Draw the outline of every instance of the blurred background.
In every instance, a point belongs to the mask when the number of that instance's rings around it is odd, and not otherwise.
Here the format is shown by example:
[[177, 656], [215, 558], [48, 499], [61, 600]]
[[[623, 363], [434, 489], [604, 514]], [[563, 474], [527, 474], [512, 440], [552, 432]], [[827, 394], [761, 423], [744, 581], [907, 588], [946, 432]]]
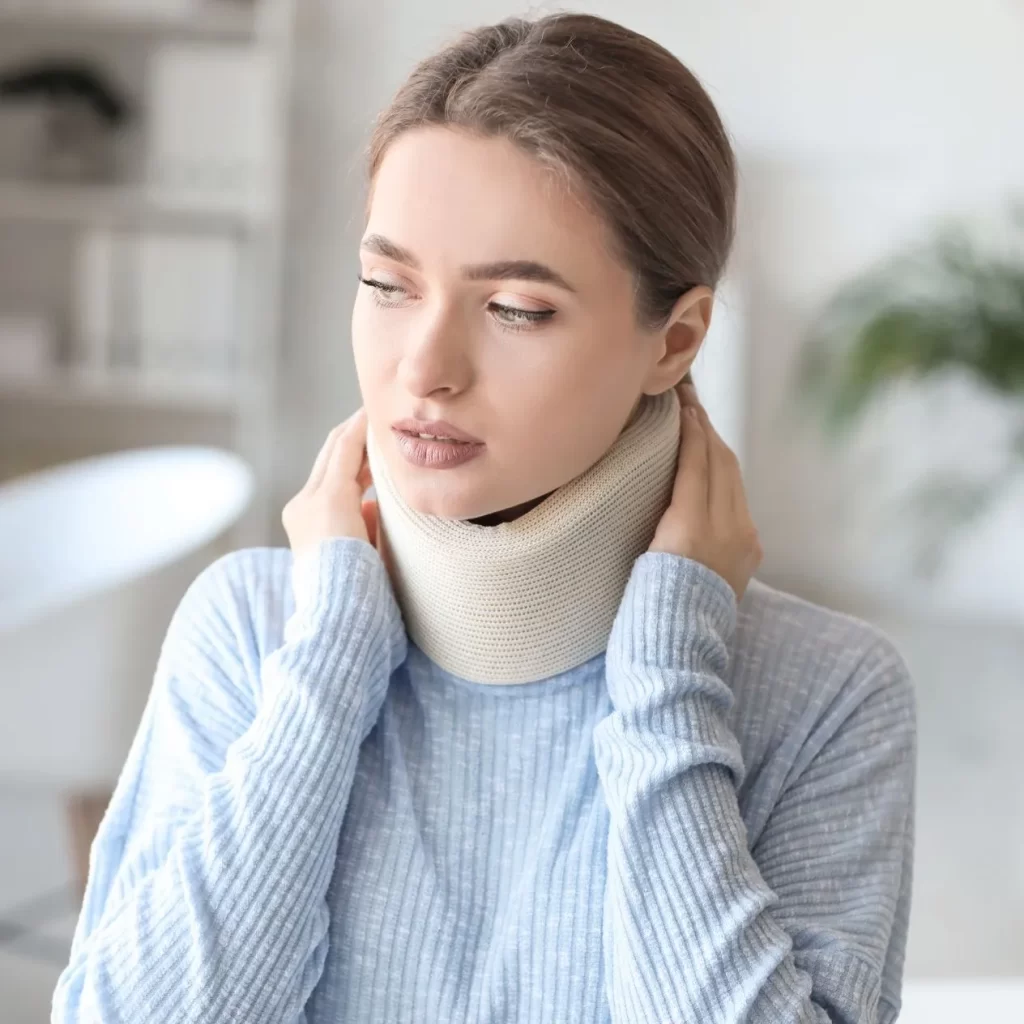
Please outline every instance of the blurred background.
[[[139, 720], [164, 629], [187, 584], [216, 556], [239, 546], [286, 544], [279, 511], [305, 479], [325, 433], [360, 404], [348, 335], [363, 204], [362, 150], [373, 118], [414, 63], [463, 27], [561, 7], [474, 0], [348, 2], [344, 0], [0, 0], [0, 1024], [39, 1024], [68, 953], [91, 838]], [[621, 21], [666, 45], [702, 78], [732, 132], [742, 168], [738, 244], [695, 378], [714, 421], [739, 455], [766, 553], [763, 581], [878, 623], [901, 647], [916, 677], [921, 727], [914, 896], [903, 1021], [1018, 1015], [1024, 991], [1024, 701], [1024, 423], [1024, 9], [1021, 0], [868, 0], [856, 5], [730, 0], [611, 0], [570, 6]]]

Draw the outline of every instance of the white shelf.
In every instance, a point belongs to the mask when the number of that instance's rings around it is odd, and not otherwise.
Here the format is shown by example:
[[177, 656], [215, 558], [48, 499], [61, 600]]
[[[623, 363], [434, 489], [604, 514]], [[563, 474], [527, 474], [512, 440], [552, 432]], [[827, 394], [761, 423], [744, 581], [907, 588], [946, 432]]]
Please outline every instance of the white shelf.
[[0, 377], [0, 392], [6, 399], [15, 398], [62, 402], [138, 405], [231, 412], [254, 394], [240, 381], [196, 374], [186, 375], [137, 371], [133, 369], [116, 369], [96, 370], [88, 368], [71, 367], [56, 369], [44, 375]]
[[[101, 44], [141, 54], [148, 72], [176, 42], [193, 42], [196, 60], [223, 64], [226, 76], [251, 72], [266, 121], [254, 114], [227, 122], [239, 136], [209, 150], [222, 153], [223, 174], [202, 163], [203, 146], [175, 145], [175, 131], [188, 135], [190, 110], [202, 111], [204, 91], [170, 89], [168, 144], [156, 130], [142, 147], [150, 183], [84, 184], [0, 177], [0, 235], [22, 225], [27, 233], [62, 233], [73, 246], [92, 229], [112, 234], [228, 236], [237, 249], [238, 260], [233, 288], [236, 316], [231, 341], [238, 353], [238, 376], [216, 378], [61, 366], [31, 379], [0, 371], [0, 447], [37, 449], [41, 436], [59, 450], [78, 448], [80, 426], [90, 445], [115, 446], [180, 430], [239, 452], [253, 466], [258, 480], [254, 504], [234, 534], [241, 547], [266, 543], [280, 526], [273, 485], [273, 400], [278, 362], [285, 198], [281, 170], [286, 162], [287, 92], [292, 77], [294, 0], [0, 0], [0, 40], [23, 48]], [[73, 273], [67, 307], [41, 311], [58, 317], [56, 332], [80, 334], [84, 353], [86, 337], [130, 330], [131, 303], [108, 302], [108, 316], [76, 319], [83, 294], [90, 294], [83, 280]], [[96, 260], [96, 295], [109, 297], [115, 278], [131, 264], [107, 263]], [[213, 117], [199, 134], [219, 142]], [[265, 135], [247, 137], [249, 119]]]
[[265, 27], [263, 4], [209, 3], [206, 8], [197, 0], [195, 12], [149, 12], [119, 9], [116, 4], [83, 4], [74, 0], [0, 0], [0, 31], [18, 28], [56, 30], [64, 32], [115, 33], [193, 40], [252, 42], [259, 38]]
[[108, 226], [136, 225], [141, 226], [240, 231], [259, 227], [271, 215], [267, 206], [243, 194], [188, 192], [133, 185], [82, 185], [12, 180], [0, 180], [0, 222], [10, 222]]

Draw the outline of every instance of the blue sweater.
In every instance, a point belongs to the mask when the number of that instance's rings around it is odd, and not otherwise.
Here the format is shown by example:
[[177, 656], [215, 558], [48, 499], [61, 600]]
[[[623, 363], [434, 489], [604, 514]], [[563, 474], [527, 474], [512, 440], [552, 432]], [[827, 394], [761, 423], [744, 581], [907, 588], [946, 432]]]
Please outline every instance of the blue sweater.
[[301, 573], [287, 548], [247, 549], [222, 557], [196, 577], [168, 628], [144, 715], [91, 851], [89, 880], [70, 955], [53, 995], [53, 1022], [219, 1024], [514, 1022], [518, 1024], [892, 1022], [898, 1013], [911, 888], [916, 702], [904, 661], [874, 627], [753, 582], [739, 605], [725, 581], [700, 563], [649, 551], [636, 560], [605, 652], [566, 674], [519, 686], [472, 683], [444, 673], [407, 638], [385, 566], [368, 542], [339, 537], [322, 543]]

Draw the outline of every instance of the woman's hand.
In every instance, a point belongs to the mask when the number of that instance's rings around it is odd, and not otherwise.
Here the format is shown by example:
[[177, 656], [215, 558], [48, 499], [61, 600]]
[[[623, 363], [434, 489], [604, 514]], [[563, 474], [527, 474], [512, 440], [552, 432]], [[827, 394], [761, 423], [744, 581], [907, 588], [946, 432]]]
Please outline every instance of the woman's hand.
[[681, 382], [676, 388], [681, 404], [681, 439], [676, 478], [670, 504], [659, 523], [649, 550], [672, 553], [702, 563], [726, 580], [740, 600], [764, 556], [757, 530], [750, 516], [737, 458], [713, 427], [692, 386]]
[[322, 539], [333, 537], [352, 537], [365, 540], [376, 548], [379, 521], [377, 503], [372, 500], [363, 501], [362, 496], [372, 482], [366, 450], [367, 421], [363, 406], [331, 431], [318, 455], [306, 484], [283, 508], [282, 519], [294, 556], [313, 546]]

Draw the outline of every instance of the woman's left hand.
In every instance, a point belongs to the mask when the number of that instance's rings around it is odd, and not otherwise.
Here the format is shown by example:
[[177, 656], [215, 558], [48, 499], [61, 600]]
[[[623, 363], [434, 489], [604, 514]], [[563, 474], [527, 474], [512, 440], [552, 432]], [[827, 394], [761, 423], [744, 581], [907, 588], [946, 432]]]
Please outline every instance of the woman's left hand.
[[740, 600], [763, 558], [758, 532], [750, 516], [737, 457], [713, 427], [692, 386], [682, 382], [676, 386], [681, 406], [681, 439], [676, 478], [670, 504], [658, 526], [648, 551], [670, 553], [695, 560], [711, 569], [727, 581]]

